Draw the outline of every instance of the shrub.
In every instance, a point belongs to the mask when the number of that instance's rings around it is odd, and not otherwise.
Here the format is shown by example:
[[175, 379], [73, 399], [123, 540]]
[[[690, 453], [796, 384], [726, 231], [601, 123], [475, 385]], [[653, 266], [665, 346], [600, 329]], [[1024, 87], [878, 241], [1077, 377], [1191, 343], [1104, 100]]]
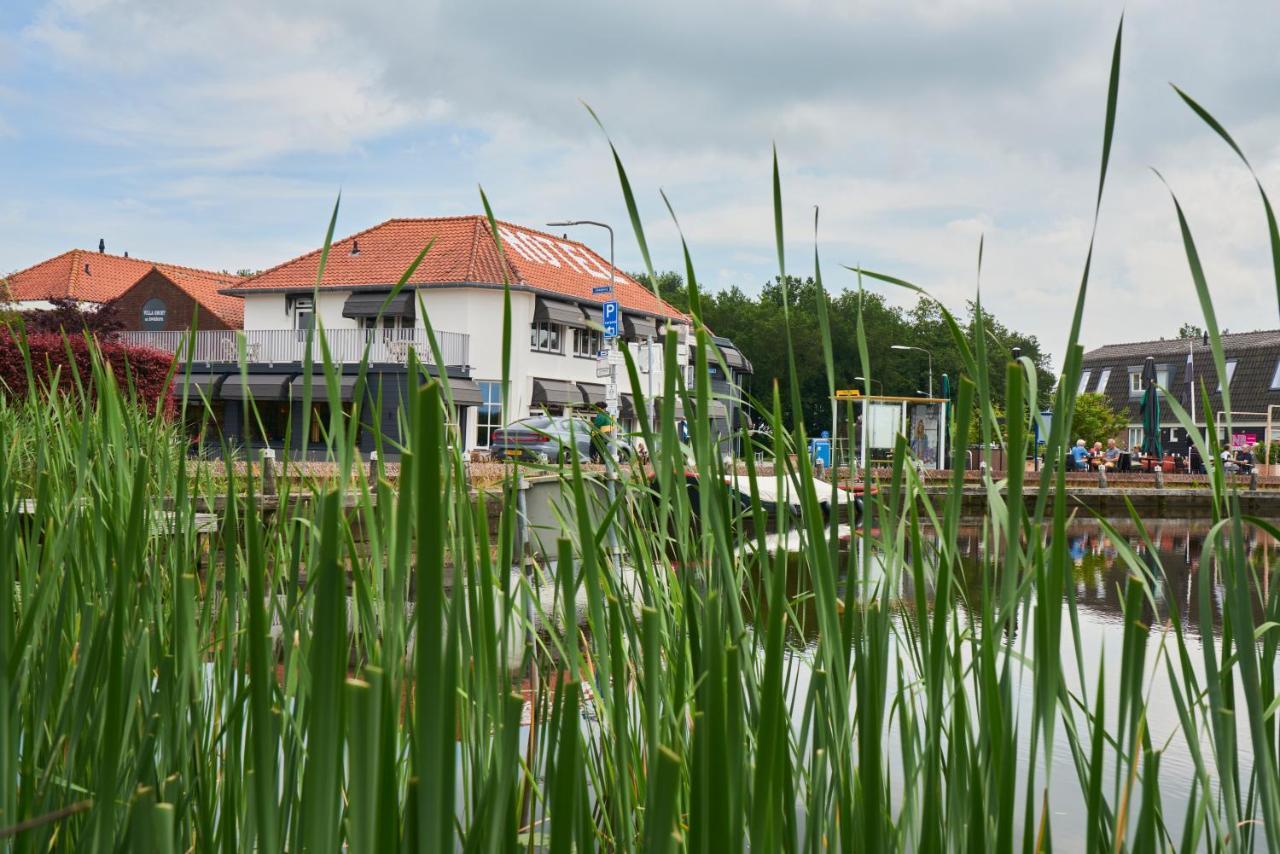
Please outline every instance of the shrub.
[[[19, 399], [31, 395], [31, 380], [42, 393], [55, 389], [67, 394], [76, 394], [80, 386], [88, 396], [93, 394], [93, 364], [96, 356], [109, 367], [119, 387], [123, 390], [132, 389], [136, 401], [145, 402], [149, 411], [154, 412], [158, 409], [172, 415], [174, 403], [168, 384], [168, 376], [173, 356], [163, 351], [110, 341], [97, 341], [92, 345], [83, 337], [44, 332], [22, 337], [15, 336], [12, 329], [0, 329], [0, 390]], [[27, 372], [28, 358], [31, 372]]]

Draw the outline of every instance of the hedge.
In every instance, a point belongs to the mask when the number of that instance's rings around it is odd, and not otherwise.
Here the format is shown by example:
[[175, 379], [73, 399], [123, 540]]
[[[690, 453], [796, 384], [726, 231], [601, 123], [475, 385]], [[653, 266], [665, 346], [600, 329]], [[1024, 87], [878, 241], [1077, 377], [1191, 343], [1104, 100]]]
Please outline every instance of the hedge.
[[[92, 393], [93, 351], [84, 337], [47, 333], [30, 334], [23, 339], [15, 338], [10, 330], [0, 328], [0, 389], [13, 396], [24, 397], [30, 393], [24, 350], [29, 354], [32, 373], [38, 388], [48, 390], [56, 373], [58, 390], [69, 394], [76, 393], [76, 375], [88, 392]], [[126, 396], [131, 385], [139, 400], [146, 402], [150, 411], [155, 412], [158, 406], [167, 416], [174, 412], [174, 403], [167, 380], [173, 356], [163, 351], [108, 340], [96, 342], [93, 348], [110, 367], [120, 389]]]

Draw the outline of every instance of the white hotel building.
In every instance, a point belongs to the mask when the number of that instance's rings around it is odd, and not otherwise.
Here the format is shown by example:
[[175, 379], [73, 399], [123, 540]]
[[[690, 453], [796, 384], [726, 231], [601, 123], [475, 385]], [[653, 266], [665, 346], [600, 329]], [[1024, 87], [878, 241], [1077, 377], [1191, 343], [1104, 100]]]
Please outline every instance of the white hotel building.
[[[302, 356], [308, 331], [322, 324], [334, 361], [343, 365], [342, 402], [329, 401], [318, 380], [312, 388], [320, 406], [349, 405], [359, 393], [364, 399], [360, 450], [373, 450], [375, 429], [394, 439], [398, 431], [397, 410], [408, 379], [405, 367], [411, 348], [434, 375], [447, 377], [458, 409], [458, 430], [464, 449], [485, 448], [491, 430], [502, 425], [499, 401], [502, 372], [504, 281], [510, 285], [511, 316], [509, 421], [540, 410], [556, 413], [605, 403], [607, 379], [598, 375], [599, 352], [608, 349], [602, 335], [601, 309], [608, 295], [592, 291], [610, 283], [609, 263], [581, 243], [505, 222], [498, 223], [499, 248], [484, 216], [393, 220], [332, 243], [318, 288], [320, 249], [255, 275], [222, 292], [244, 299], [244, 354], [250, 368], [247, 386], [234, 367], [240, 346], [235, 332], [198, 332], [192, 371], [208, 398], [217, 402], [219, 424], [233, 442], [250, 448], [281, 444], [290, 412], [297, 414]], [[668, 328], [680, 337], [677, 364], [687, 374], [691, 362], [687, 318], [625, 273], [614, 271], [614, 296], [621, 308], [620, 335], [637, 364], [643, 397], [662, 394], [662, 341]], [[713, 366], [713, 387], [728, 398], [752, 368], [732, 344], [719, 343], [731, 376]], [[623, 424], [637, 425], [636, 396], [623, 365], [618, 365], [619, 402]], [[179, 333], [134, 333], [135, 341], [177, 349]], [[717, 403], [707, 415], [727, 432], [739, 407]], [[354, 387], [357, 364], [368, 350], [370, 383], [362, 393]], [[264, 426], [248, 429], [243, 402], [251, 393]], [[387, 301], [392, 289], [424, 249], [428, 249], [397, 298]], [[426, 340], [427, 320], [441, 347], [437, 366]]]

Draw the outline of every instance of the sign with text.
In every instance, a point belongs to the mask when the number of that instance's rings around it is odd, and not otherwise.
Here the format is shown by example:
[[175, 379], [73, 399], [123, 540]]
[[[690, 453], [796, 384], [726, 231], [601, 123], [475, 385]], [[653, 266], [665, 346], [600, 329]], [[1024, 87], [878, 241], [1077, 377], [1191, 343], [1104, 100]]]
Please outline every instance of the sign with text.
[[604, 332], [604, 336], [608, 339], [619, 337], [619, 304], [617, 300], [610, 300], [602, 304], [602, 316]]
[[861, 391], [857, 389], [838, 389], [835, 393], [836, 400], [847, 400], [861, 398]]
[[153, 331], [159, 331], [164, 329], [167, 319], [167, 305], [162, 299], [153, 297], [147, 300], [142, 307], [141, 325], [144, 330]]

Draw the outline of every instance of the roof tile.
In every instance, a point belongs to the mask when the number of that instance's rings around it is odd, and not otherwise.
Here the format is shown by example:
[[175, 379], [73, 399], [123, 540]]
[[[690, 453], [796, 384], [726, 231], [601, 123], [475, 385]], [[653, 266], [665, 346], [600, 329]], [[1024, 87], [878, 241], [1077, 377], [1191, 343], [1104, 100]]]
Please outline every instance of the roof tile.
[[[592, 287], [609, 284], [609, 262], [581, 243], [506, 222], [497, 222], [501, 253], [484, 216], [472, 216], [391, 220], [332, 243], [320, 288], [341, 288], [395, 285], [424, 247], [431, 247], [409, 280], [412, 285], [477, 284], [501, 285], [505, 279], [515, 284], [585, 302], [603, 303], [603, 297], [592, 293]], [[308, 288], [316, 286], [321, 250], [315, 250], [240, 283], [232, 292], [242, 294], [257, 290]], [[615, 295], [624, 310], [676, 318], [684, 315], [625, 273], [614, 270]]]

